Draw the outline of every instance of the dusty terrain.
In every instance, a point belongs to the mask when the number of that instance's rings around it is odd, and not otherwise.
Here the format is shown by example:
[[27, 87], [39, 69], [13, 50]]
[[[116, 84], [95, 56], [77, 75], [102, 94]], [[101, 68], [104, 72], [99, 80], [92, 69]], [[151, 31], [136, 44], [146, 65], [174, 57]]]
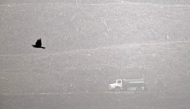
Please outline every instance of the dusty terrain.
[[[80, 0], [71, 2], [49, 1], [47, 4], [42, 1], [35, 1], [31, 2], [23, 1], [14, 2], [10, 0], [1, 2], [0, 7], [0, 101], [0, 109], [89, 109], [149, 109], [188, 109], [190, 102], [190, 95], [188, 91], [190, 90], [190, 61], [190, 36], [190, 24], [190, 8], [187, 2], [166, 2], [158, 3], [154, 1], [145, 1], [141, 3], [137, 1], [133, 2], [120, 1], [118, 0], [106, 2], [85, 1]], [[108, 91], [108, 84], [113, 82], [116, 78], [144, 78], [150, 89], [150, 91], [138, 93], [132, 92], [113, 93]], [[35, 49], [31, 46], [38, 38], [42, 38], [43, 44], [46, 48], [45, 50], [41, 49]]]
[[132, 109], [184, 109], [189, 109], [190, 103], [190, 96], [189, 92], [159, 92], [155, 92], [127, 93], [111, 93], [97, 92], [91, 93], [80, 92], [76, 93], [55, 93], [57, 94], [52, 93], [46, 94], [48, 93], [34, 94], [17, 94], [11, 95], [7, 94], [1, 95], [1, 109], [13, 109], [11, 108], [18, 109], [70, 109], [127, 109], [125, 108]]

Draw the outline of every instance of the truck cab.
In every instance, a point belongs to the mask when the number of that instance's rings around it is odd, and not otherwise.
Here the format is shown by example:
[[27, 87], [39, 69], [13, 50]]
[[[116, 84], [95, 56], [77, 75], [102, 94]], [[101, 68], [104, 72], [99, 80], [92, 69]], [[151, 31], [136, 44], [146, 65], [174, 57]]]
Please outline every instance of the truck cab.
[[120, 91], [119, 90], [123, 89], [122, 84], [122, 79], [117, 79], [113, 82], [115, 83], [109, 84], [109, 90], [113, 90], [112, 91], [116, 90]]

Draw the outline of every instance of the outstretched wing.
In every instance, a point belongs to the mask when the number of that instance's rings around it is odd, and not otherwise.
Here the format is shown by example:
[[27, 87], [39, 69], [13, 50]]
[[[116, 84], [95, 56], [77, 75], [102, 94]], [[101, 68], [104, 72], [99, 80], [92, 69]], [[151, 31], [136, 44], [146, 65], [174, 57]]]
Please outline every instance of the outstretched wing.
[[42, 44], [41, 39], [38, 39], [36, 42], [36, 46], [42, 47], [41, 46]]

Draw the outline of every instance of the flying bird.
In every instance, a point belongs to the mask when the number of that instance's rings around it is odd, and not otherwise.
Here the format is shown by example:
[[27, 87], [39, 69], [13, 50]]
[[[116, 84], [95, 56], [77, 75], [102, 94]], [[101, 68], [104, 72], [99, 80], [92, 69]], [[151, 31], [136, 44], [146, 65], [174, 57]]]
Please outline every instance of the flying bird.
[[45, 47], [42, 47], [42, 43], [41, 38], [37, 40], [35, 45], [31, 45], [35, 48], [41, 48], [45, 49]]

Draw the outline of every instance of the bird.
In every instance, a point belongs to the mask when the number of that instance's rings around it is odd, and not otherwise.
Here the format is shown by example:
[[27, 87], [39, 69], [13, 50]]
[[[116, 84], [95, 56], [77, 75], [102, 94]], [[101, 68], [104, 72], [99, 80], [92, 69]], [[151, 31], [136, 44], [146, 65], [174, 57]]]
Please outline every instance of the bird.
[[31, 45], [35, 48], [41, 48], [45, 49], [45, 47], [42, 47], [42, 43], [41, 38], [37, 40], [35, 44], [36, 45]]

